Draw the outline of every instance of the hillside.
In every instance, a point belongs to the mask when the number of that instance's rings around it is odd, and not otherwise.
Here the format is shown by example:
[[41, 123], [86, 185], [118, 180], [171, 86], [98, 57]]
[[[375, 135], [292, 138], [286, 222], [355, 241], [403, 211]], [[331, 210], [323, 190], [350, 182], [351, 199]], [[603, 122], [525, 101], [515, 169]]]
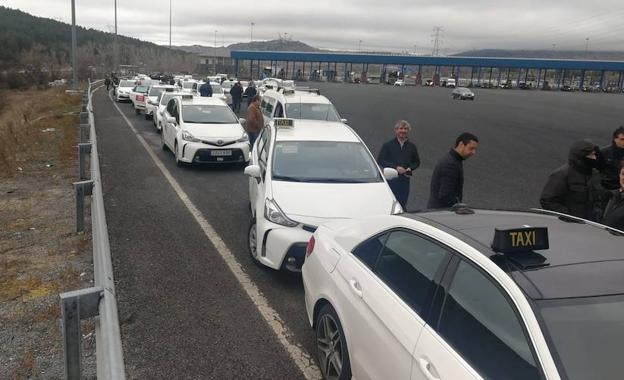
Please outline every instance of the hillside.
[[560, 51], [554, 50], [517, 50], [495, 49], [481, 49], [462, 52], [453, 56], [476, 57], [490, 57], [513, 58], [533, 58], [556, 59], [578, 59], [601, 60], [613, 60], [617, 61], [624, 60], [624, 52], [610, 51], [588, 51], [588, 52], [576, 50]]
[[[255, 41], [247, 43], [238, 43], [232, 44], [226, 47], [218, 47], [217, 55], [225, 54], [225, 53], [229, 54], [229, 51], [236, 50], [267, 51], [290, 51], [313, 52], [322, 51], [319, 49], [315, 48], [300, 41], [296, 41], [285, 39], [276, 39], [278, 40], [260, 41]], [[201, 55], [212, 55], [214, 52], [214, 48], [209, 46], [195, 45], [188, 46], [175, 46], [174, 48], [190, 53]]]
[[[59, 77], [69, 69], [71, 49], [71, 25], [50, 19], [39, 17], [17, 10], [0, 6], [0, 71], [23, 71], [41, 73], [48, 73], [50, 77]], [[125, 36], [118, 36], [119, 52], [119, 64], [137, 66], [146, 71], [193, 71], [197, 61], [194, 55]], [[114, 34], [77, 26], [77, 37], [79, 69], [79, 76], [83, 79], [92, 75], [94, 71], [99, 75], [112, 71], [114, 59]]]

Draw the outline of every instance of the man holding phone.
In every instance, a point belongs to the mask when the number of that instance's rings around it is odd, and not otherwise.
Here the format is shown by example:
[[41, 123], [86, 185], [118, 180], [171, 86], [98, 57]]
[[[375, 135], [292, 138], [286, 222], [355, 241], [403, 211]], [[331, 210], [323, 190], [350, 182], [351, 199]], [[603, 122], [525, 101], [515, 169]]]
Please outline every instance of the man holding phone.
[[408, 135], [411, 129], [411, 125], [405, 120], [400, 120], [394, 125], [395, 138], [385, 143], [380, 150], [378, 157], [378, 164], [383, 168], [387, 167], [396, 169], [399, 174], [398, 178], [387, 181], [397, 200], [405, 211], [410, 189], [410, 179], [414, 170], [419, 167], [420, 161], [417, 148], [415, 144], [408, 140]]

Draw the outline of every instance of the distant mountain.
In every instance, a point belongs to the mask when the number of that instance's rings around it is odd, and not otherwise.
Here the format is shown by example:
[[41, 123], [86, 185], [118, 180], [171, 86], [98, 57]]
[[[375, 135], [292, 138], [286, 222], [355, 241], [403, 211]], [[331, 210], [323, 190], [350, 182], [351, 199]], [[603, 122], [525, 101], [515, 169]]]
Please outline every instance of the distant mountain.
[[[302, 42], [286, 39], [276, 39], [278, 40], [262, 41], [255, 41], [247, 43], [238, 43], [232, 44], [226, 47], [217, 47], [216, 56], [229, 56], [229, 52], [233, 50], [264, 51], [287, 51], [310, 52], [317, 52], [322, 50], [313, 47]], [[190, 53], [209, 56], [214, 54], [214, 47], [198, 45], [193, 45], [189, 46], [175, 46], [174, 48]]]
[[610, 51], [587, 51], [589, 52], [574, 50], [517, 50], [495, 49], [482, 49], [480, 50], [471, 50], [452, 55], [454, 56], [473, 57], [489, 57], [512, 58], [533, 58], [556, 59], [577, 59], [600, 60], [612, 60], [619, 61], [624, 60], [624, 52]]

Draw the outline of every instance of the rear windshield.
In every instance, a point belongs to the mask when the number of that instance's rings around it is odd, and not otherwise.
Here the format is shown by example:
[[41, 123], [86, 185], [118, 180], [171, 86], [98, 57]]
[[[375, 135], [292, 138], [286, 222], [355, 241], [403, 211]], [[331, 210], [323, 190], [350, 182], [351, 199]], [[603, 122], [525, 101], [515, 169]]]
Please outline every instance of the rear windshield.
[[121, 80], [119, 84], [120, 87], [134, 87], [135, 83], [135, 81], [127, 80]]
[[593, 379], [610, 379], [621, 378], [624, 373], [624, 361], [621, 356], [624, 351], [624, 295], [580, 298], [539, 301], [540, 311], [550, 339], [551, 350], [557, 351], [561, 366], [570, 380]]
[[199, 123], [222, 124], [235, 124], [239, 122], [236, 116], [228, 106], [214, 105], [184, 105], [182, 108], [183, 119], [185, 123]]
[[340, 121], [340, 118], [333, 105], [329, 104], [301, 103], [287, 103], [285, 108], [286, 112], [286, 117], [296, 119], [312, 120], [331, 121]]
[[173, 96], [173, 95], [165, 93], [162, 97], [161, 100], [160, 104], [162, 105], [166, 105], [168, 102]]
[[145, 86], [137, 86], [134, 91], [137, 92], [142, 93], [146, 93], [148, 91], [149, 87]]
[[149, 96], [158, 96], [162, 93], [165, 92], [165, 88], [151, 88], [149, 94]]

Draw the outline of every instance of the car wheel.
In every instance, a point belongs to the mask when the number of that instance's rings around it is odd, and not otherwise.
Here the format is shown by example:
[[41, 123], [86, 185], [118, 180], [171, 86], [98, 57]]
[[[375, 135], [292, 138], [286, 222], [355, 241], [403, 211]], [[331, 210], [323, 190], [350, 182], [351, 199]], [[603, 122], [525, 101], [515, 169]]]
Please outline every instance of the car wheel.
[[325, 379], [332, 379], [342, 380], [351, 379], [351, 372], [350, 363], [347, 345], [344, 333], [339, 319], [334, 309], [330, 304], [326, 304], [320, 310], [315, 324], [316, 328], [317, 357], [322, 374]]
[[141, 113], [140, 109], [136, 108], [135, 109], [135, 113], [138, 115], [142, 114]]
[[174, 156], [176, 165], [180, 167], [181, 165], [182, 167], [184, 163], [179, 159], [178, 152], [178, 146], [177, 141], [174, 146]]
[[248, 250], [253, 262], [257, 265], [264, 268], [264, 265], [259, 262], [258, 258], [258, 250], [257, 252], [258, 241], [257, 236], [256, 219], [252, 217], [248, 231]]
[[163, 151], [168, 151], [169, 149], [165, 142], [164, 135], [165, 134], [161, 133], [161, 147]]

